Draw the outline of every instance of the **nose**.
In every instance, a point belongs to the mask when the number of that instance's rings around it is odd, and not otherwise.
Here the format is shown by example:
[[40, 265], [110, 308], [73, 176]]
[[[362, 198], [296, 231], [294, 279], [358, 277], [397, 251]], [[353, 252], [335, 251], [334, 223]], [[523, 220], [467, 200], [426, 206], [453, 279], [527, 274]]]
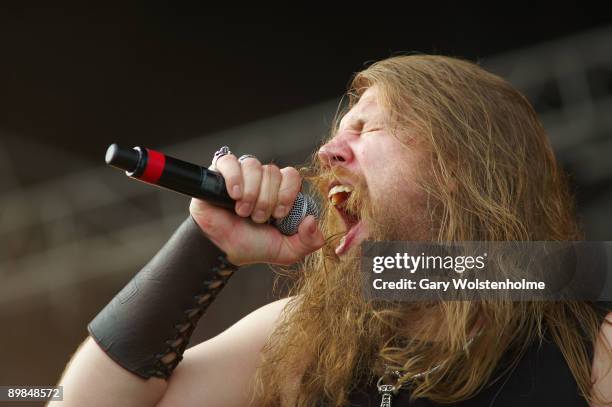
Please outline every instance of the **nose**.
[[318, 152], [318, 159], [325, 165], [331, 167], [339, 165], [346, 165], [351, 162], [353, 158], [353, 154], [350, 147], [342, 136], [336, 136], [331, 140], [320, 148]]

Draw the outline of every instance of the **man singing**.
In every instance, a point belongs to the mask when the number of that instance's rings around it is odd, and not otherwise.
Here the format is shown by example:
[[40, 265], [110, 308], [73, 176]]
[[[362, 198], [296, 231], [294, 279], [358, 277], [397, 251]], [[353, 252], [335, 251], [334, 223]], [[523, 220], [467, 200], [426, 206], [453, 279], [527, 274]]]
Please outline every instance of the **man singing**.
[[[599, 406], [612, 399], [611, 355], [612, 315], [595, 303], [579, 301], [566, 302], [442, 301], [435, 303], [370, 301], [363, 298], [360, 274], [360, 243], [366, 240], [445, 241], [571, 241], [584, 239], [575, 218], [573, 200], [544, 130], [528, 100], [504, 80], [469, 62], [441, 56], [411, 55], [383, 59], [354, 76], [348, 91], [348, 109], [340, 114], [328, 141], [319, 149], [307, 171], [262, 164], [252, 155], [237, 157], [224, 147], [214, 156], [213, 167], [225, 177], [228, 193], [236, 202], [234, 212], [192, 199], [189, 217], [156, 255], [89, 325], [90, 337], [82, 344], [62, 377], [65, 406], [433, 406], [445, 404], [460, 406]], [[221, 334], [185, 351], [196, 323], [235, 269], [254, 262], [281, 265], [301, 263], [289, 296], [254, 311]], [[286, 216], [301, 187], [303, 177], [312, 182], [325, 201], [319, 221], [310, 215], [303, 220], [296, 235], [285, 236], [266, 221]]]

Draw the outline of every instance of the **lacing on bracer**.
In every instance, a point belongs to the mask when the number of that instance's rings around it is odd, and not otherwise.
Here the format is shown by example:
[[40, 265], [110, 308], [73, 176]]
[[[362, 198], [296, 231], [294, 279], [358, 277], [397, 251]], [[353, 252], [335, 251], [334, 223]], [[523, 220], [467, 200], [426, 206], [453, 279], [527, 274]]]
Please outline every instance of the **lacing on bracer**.
[[202, 284], [203, 289], [201, 293], [193, 297], [193, 306], [184, 311], [185, 317], [183, 322], [175, 325], [176, 335], [172, 338], [165, 341], [167, 346], [165, 352], [155, 355], [156, 362], [154, 368], [148, 373], [152, 376], [167, 379], [182, 359], [189, 340], [195, 328], [198, 321], [237, 268], [237, 267], [230, 263], [224, 255], [217, 258], [219, 264], [211, 269], [214, 277], [210, 280], [205, 280]]

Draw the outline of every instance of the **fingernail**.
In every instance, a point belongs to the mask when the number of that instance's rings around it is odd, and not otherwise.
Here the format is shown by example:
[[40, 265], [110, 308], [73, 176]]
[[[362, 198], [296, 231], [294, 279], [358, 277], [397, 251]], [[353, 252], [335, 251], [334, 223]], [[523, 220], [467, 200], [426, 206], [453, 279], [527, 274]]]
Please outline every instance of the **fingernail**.
[[247, 202], [245, 202], [241, 204], [238, 209], [238, 213], [242, 216], [248, 216], [250, 213], [251, 208], [251, 204]]
[[276, 213], [280, 216], [284, 216], [286, 211], [286, 206], [284, 205], [279, 205], [276, 210]]
[[241, 197], [241, 190], [239, 185], [236, 185], [232, 188], [233, 198], [238, 199]]
[[264, 211], [262, 210], [257, 210], [253, 216], [255, 220], [261, 221], [265, 220], [266, 215]]
[[317, 226], [316, 221], [313, 221], [313, 222], [309, 228], [309, 232], [312, 234], [314, 234], [316, 232]]

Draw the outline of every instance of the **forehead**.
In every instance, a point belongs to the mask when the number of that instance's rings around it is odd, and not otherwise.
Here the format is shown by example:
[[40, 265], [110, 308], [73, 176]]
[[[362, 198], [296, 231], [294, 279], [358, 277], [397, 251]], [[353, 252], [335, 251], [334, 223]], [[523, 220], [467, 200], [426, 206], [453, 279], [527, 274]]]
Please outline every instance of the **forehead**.
[[343, 117], [340, 122], [340, 128], [354, 123], [364, 123], [369, 121], [380, 120], [383, 115], [383, 111], [379, 103], [378, 95], [378, 91], [376, 87], [369, 87], [362, 95], [354, 106]]

